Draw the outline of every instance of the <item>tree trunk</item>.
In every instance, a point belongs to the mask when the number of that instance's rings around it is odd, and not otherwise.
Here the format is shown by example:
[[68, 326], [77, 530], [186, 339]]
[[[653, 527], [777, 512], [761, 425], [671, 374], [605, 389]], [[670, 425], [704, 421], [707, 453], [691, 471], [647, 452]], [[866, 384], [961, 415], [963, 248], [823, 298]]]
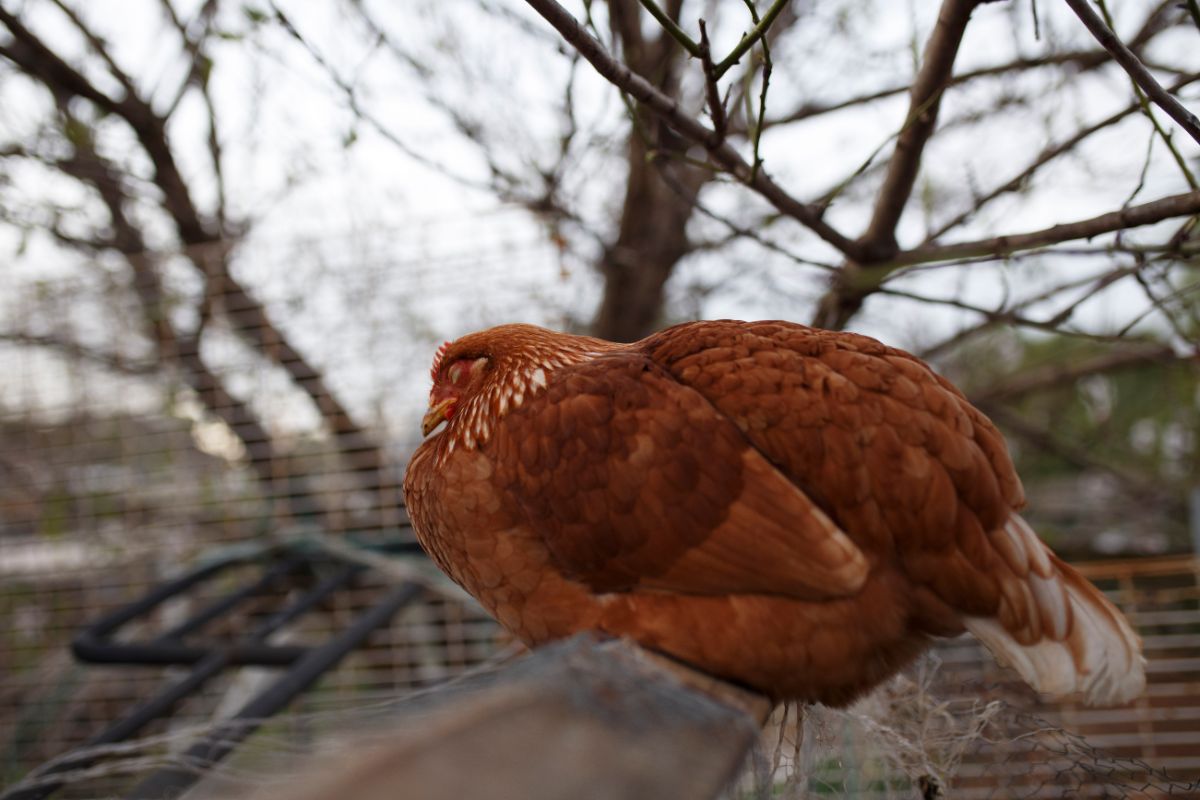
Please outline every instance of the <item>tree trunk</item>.
[[666, 157], [648, 160], [646, 144], [635, 133], [629, 143], [630, 172], [617, 241], [603, 253], [600, 270], [605, 280], [604, 295], [593, 326], [596, 336], [614, 341], [635, 341], [654, 331], [661, 324], [665, 285], [676, 265], [691, 249], [686, 230], [697, 195], [707, 176], [695, 168], [661, 163]]
[[[677, 264], [692, 249], [685, 230], [700, 190], [710, 173], [687, 165], [681, 158], [687, 147], [658, 117], [639, 108], [629, 132], [626, 191], [616, 240], [605, 249], [598, 266], [605, 283], [603, 299], [591, 327], [594, 335], [614, 341], [635, 341], [654, 331], [661, 324], [665, 285]], [[652, 41], [644, 38], [640, 5], [634, 0], [613, 0], [609, 3], [613, 33], [620, 42], [627, 62], [632, 69], [670, 95], [678, 93], [679, 73], [686, 55], [670, 36], [662, 33]], [[667, 4], [666, 12], [677, 19], [680, 3], [676, 0]]]

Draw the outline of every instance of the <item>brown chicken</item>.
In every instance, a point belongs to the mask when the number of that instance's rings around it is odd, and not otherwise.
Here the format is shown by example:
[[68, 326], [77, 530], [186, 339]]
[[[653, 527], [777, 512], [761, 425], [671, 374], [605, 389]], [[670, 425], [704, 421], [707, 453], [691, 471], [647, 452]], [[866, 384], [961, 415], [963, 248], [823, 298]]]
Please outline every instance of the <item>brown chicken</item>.
[[588, 629], [621, 636], [777, 698], [845, 704], [900, 669], [935, 638], [970, 631], [1038, 690], [1057, 695], [1080, 690], [1089, 703], [1122, 703], [1142, 692], [1145, 680], [1139, 639], [1118, 610], [1043, 544], [1019, 515], [1023, 492], [999, 432], [956, 389], [916, 357], [865, 336], [819, 330], [785, 322], [712, 321], [682, 324], [628, 345], [512, 324], [464, 336], [437, 351], [425, 433], [448, 423], [417, 450], [408, 468], [404, 492], [418, 538], [437, 563], [513, 633], [531, 646]]

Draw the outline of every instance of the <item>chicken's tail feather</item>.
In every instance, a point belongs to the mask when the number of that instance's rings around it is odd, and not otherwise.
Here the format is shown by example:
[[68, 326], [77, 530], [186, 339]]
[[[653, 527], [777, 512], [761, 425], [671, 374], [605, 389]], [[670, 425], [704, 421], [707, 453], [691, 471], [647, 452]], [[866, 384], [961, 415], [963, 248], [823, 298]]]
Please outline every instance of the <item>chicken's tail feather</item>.
[[998, 659], [1014, 667], [1036, 690], [1056, 696], [1081, 691], [1088, 705], [1125, 703], [1142, 693], [1145, 687], [1145, 664], [1141, 651], [1141, 640], [1120, 611], [1102, 593], [1074, 569], [1054, 556], [1019, 516], [1013, 515], [1003, 529], [992, 534], [992, 540], [1014, 573], [1011, 579], [1004, 581], [1000, 610], [996, 617], [967, 617], [965, 627], [985, 644]]

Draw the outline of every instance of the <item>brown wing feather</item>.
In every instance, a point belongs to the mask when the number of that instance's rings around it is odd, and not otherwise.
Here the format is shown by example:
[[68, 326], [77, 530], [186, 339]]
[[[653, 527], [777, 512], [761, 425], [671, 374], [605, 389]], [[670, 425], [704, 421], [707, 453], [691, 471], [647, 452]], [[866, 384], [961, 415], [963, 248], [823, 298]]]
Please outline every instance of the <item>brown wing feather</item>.
[[803, 493], [749, 445], [737, 428], [696, 391], [683, 386], [641, 354], [618, 354], [563, 370], [543, 393], [510, 413], [493, 442], [499, 485], [519, 503], [528, 526], [542, 537], [557, 566], [568, 576], [602, 592], [646, 588], [694, 594], [777, 594], [808, 598], [836, 597], [858, 591], [867, 575], [868, 562], [842, 531]]
[[1022, 489], [998, 431], [955, 389], [913, 356], [859, 335], [822, 331], [782, 322], [749, 323], [705, 322], [678, 326], [644, 340], [645, 351], [683, 384], [693, 387], [739, 426], [753, 445], [821, 507], [870, 558], [898, 558], [907, 575], [931, 593], [922, 597], [930, 628], [945, 629], [955, 614], [995, 614], [1002, 594], [995, 570], [1002, 567], [986, 532], [1000, 527], [1023, 501]]
[[964, 625], [1040, 690], [1056, 694], [1082, 689], [1088, 702], [1124, 702], [1145, 687], [1139, 640], [1122, 615], [1073, 569], [1057, 560], [1016, 512], [1024, 503], [1022, 488], [999, 432], [961, 393], [915, 357], [865, 337], [810, 329], [789, 323], [712, 323], [677, 326], [642, 342], [650, 356], [686, 384], [694, 387], [740, 426], [752, 443], [814, 499], [869, 557], [880, 562], [892, 560], [914, 587], [915, 623], [929, 633], [953, 633]]

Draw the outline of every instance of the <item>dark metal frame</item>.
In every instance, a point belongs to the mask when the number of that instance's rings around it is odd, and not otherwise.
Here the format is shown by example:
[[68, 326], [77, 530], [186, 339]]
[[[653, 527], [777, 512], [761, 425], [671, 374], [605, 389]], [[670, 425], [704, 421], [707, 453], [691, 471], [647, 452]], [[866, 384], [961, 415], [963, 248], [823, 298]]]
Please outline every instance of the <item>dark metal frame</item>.
[[[270, 636], [306, 614], [340, 590], [349, 586], [369, 568], [304, 547], [279, 547], [258, 554], [235, 556], [213, 562], [159, 585], [133, 603], [109, 613], [80, 632], [71, 644], [77, 659], [93, 663], [131, 665], [180, 665], [193, 667], [188, 675], [165, 686], [159, 693], [120, 718], [79, 748], [45, 765], [0, 796], [0, 800], [41, 800], [64, 785], [52, 776], [85, 767], [96, 760], [86, 752], [93, 747], [123, 741], [169, 711], [226, 669], [251, 665], [286, 670], [272, 684], [178, 756], [185, 765], [162, 768], [146, 777], [125, 796], [130, 800], [159, 800], [176, 797], [200, 779], [204, 767], [222, 759], [267, 718], [277, 713], [397, 613], [421, 594], [421, 586], [408, 582], [390, 589], [376, 605], [363, 612], [351, 625], [315, 647], [267, 644]], [[193, 616], [152, 640], [126, 642], [116, 641], [122, 627], [153, 612], [162, 604], [238, 565], [258, 565], [262, 571], [258, 578], [198, 610]], [[233, 640], [184, 642], [208, 624], [228, 614], [250, 598], [270, 592], [281, 580], [306, 572], [319, 578], [314, 586]]]

